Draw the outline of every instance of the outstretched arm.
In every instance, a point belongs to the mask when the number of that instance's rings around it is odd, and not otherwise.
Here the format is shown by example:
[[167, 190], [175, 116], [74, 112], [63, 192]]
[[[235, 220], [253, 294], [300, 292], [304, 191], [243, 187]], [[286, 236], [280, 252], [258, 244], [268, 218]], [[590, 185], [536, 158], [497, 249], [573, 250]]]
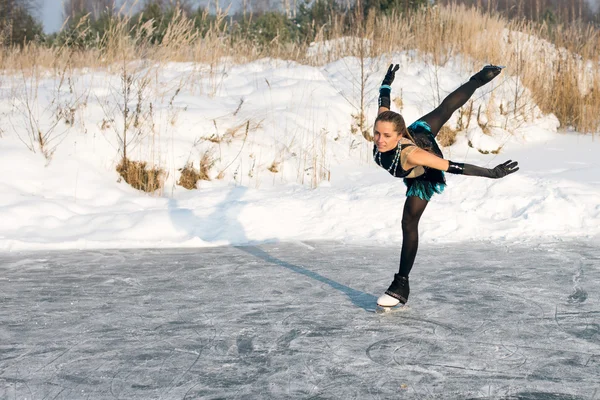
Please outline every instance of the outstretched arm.
[[518, 162], [510, 160], [491, 169], [480, 167], [470, 164], [462, 163], [458, 163], [441, 158], [422, 149], [417, 149], [408, 155], [406, 162], [408, 169], [418, 166], [423, 166], [439, 170], [446, 171], [449, 173], [466, 175], [471, 176], [480, 176], [495, 179], [504, 177], [519, 170], [518, 166]]
[[419, 119], [429, 124], [435, 137], [441, 128], [449, 119], [453, 113], [465, 104], [474, 93], [476, 89], [486, 84], [496, 77], [501, 71], [502, 67], [488, 65], [476, 74], [472, 76], [468, 82], [462, 85], [446, 97], [437, 108]]
[[378, 109], [378, 115], [385, 111], [389, 111], [391, 104], [391, 85], [395, 78], [395, 72], [399, 69], [399, 65], [391, 64], [389, 67], [380, 87], [379, 92], [380, 93], [378, 101], [379, 108]]

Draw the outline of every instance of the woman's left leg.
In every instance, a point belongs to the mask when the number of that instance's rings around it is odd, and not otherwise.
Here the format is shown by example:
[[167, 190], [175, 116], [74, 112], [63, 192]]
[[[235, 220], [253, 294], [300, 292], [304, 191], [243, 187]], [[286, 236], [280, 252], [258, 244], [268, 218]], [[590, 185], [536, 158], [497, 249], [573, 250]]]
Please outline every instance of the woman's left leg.
[[405, 202], [402, 221], [403, 236], [403, 240], [399, 272], [394, 275], [394, 279], [384, 295], [378, 298], [377, 304], [383, 307], [393, 307], [400, 303], [405, 304], [408, 299], [410, 291], [408, 277], [415, 260], [418, 248], [418, 224], [421, 216], [426, 208], [428, 201], [415, 196], [408, 196]]
[[418, 225], [421, 217], [428, 203], [428, 201], [415, 196], [411, 196], [406, 199], [404, 207], [402, 221], [403, 239], [400, 263], [399, 271], [398, 275], [407, 278], [412, 268], [417, 254], [419, 237], [418, 232]]

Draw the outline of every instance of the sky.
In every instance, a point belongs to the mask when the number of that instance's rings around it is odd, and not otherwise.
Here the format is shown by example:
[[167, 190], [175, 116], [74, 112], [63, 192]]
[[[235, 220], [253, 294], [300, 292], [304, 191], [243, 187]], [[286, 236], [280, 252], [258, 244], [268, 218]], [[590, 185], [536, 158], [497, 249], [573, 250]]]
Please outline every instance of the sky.
[[40, 3], [41, 14], [39, 16], [44, 28], [45, 33], [50, 33], [58, 31], [62, 25], [62, 0], [38, 0]]
[[[0, 213], [0, 251], [55, 249], [197, 247], [279, 241], [330, 240], [386, 245], [402, 244], [402, 209], [406, 186], [372, 162], [372, 144], [352, 130], [360, 94], [360, 60], [349, 57], [315, 67], [269, 58], [237, 66], [225, 61], [217, 66], [187, 63], [152, 64], [136, 63], [129, 66], [135, 77], [132, 98], [143, 97], [138, 123], [140, 137], [131, 130], [128, 157], [163, 168], [164, 190], [150, 195], [130, 187], [116, 172], [123, 123], [119, 73], [106, 70], [74, 71], [66, 88], [62, 80], [49, 75], [35, 81], [21, 75], [4, 75], [0, 83], [0, 113], [4, 121], [0, 131]], [[422, 242], [434, 242], [486, 240], [523, 242], [584, 237], [600, 239], [600, 139], [595, 135], [562, 130], [555, 115], [542, 113], [526, 90], [520, 86], [509, 64], [493, 82], [478, 90], [472, 98], [475, 113], [462, 115], [462, 125], [469, 127], [458, 133], [456, 143], [443, 149], [446, 159], [492, 167], [510, 159], [520, 162], [520, 171], [500, 180], [450, 175], [445, 193], [434, 197], [420, 223]], [[459, 57], [438, 68], [423, 62], [414, 52], [401, 52], [365, 62], [368, 125], [372, 124], [377, 110], [377, 91], [390, 61], [401, 65], [392, 87], [393, 107], [410, 123], [431, 110], [443, 98], [482, 66], [468, 65]], [[197, 170], [204, 158], [210, 180], [201, 180], [193, 191], [178, 185], [182, 168], [191, 163]], [[46, 159], [32, 138], [30, 117], [40, 125], [35, 128], [47, 136]], [[338, 41], [312, 46], [309, 57], [321, 57], [334, 45], [347, 45]], [[446, 125], [455, 129], [459, 124], [457, 112]], [[56, 123], [57, 115], [68, 111], [72, 118]], [[141, 76], [153, 78], [143, 86]]]
[[[63, 0], [35, 0], [38, 2], [41, 12], [39, 17], [44, 27], [44, 31], [47, 33], [52, 33], [57, 31], [61, 28], [63, 21]], [[191, 2], [193, 4], [202, 5], [206, 4], [206, 0], [196, 0]], [[225, 7], [226, 1], [220, 1], [221, 7]], [[231, 3], [238, 3], [236, 0]]]

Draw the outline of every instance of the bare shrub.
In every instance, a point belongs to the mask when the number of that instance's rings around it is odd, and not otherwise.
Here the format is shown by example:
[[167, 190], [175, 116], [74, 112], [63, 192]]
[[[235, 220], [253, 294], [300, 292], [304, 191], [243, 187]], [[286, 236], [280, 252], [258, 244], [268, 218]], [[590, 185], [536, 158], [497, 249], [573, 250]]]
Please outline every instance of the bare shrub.
[[393, 100], [393, 102], [399, 112], [402, 112], [404, 105], [404, 103], [402, 95], [402, 90], [400, 90], [400, 92], [399, 96], [395, 97]]
[[459, 119], [458, 117], [457, 131], [461, 131], [469, 128], [471, 118], [473, 114], [473, 107], [474, 103], [471, 99], [466, 105], [462, 107], [458, 110], [459, 114], [458, 113]]
[[[59, 80], [58, 84], [53, 93], [54, 99], [50, 104], [44, 105], [40, 98], [39, 91], [41, 71], [34, 67], [29, 76], [22, 69], [22, 86], [13, 98], [13, 107], [21, 117], [21, 122], [16, 124], [9, 118], [20, 140], [33, 152], [39, 151], [49, 163], [57, 147], [66, 137], [68, 126], [72, 126], [75, 122], [75, 113], [81, 102], [81, 98], [71, 99], [63, 99], [62, 95], [64, 80]], [[27, 136], [23, 137], [18, 133], [21, 127], [27, 132]], [[67, 127], [62, 126], [60, 122], [64, 122]]]
[[248, 132], [255, 131], [260, 128], [262, 124], [262, 120], [260, 121], [247, 120], [228, 129], [226, 131], [221, 140], [227, 143], [231, 143], [233, 140], [242, 138], [247, 136]]
[[104, 101], [100, 105], [104, 113], [101, 129], [112, 128], [117, 140], [119, 151], [123, 159], [129, 159], [128, 153], [141, 143], [144, 138], [154, 130], [154, 109], [150, 97], [150, 71], [124, 61], [121, 66], [120, 77], [120, 86], [111, 88], [112, 98]]
[[446, 125], [444, 125], [440, 130], [436, 138], [438, 142], [441, 146], [446, 147], [450, 146], [456, 142], [456, 138], [458, 131], [455, 130], [451, 128]]
[[280, 162], [278, 161], [273, 161], [271, 165], [267, 168], [270, 172], [274, 173], [278, 173], [279, 171]]
[[157, 167], [148, 167], [147, 162], [141, 161], [131, 161], [125, 158], [122, 158], [116, 169], [120, 176], [130, 185], [136, 189], [151, 193], [157, 190], [162, 189], [163, 185], [164, 170]]
[[193, 163], [189, 162], [183, 168], [179, 169], [180, 173], [181, 173], [180, 178], [177, 184], [186, 188], [187, 189], [191, 190], [196, 188], [197, 183], [201, 178], [201, 174], [193, 167]]
[[199, 179], [210, 181], [210, 171], [216, 162], [208, 151], [206, 152], [205, 152], [200, 160], [199, 177]]
[[370, 127], [367, 126], [366, 117], [364, 112], [358, 109], [358, 112], [354, 114], [351, 114], [352, 121], [350, 131], [354, 135], [359, 133], [363, 136], [366, 141], [373, 142], [373, 137], [371, 132]]

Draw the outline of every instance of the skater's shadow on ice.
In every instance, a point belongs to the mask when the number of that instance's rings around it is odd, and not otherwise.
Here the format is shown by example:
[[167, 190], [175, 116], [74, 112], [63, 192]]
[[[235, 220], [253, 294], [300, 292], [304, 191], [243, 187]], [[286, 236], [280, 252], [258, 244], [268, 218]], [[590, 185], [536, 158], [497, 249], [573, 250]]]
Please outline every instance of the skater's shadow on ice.
[[[243, 225], [239, 222], [238, 218], [246, 203], [242, 199], [248, 188], [237, 186], [231, 189], [211, 214], [205, 217], [200, 217], [195, 214], [192, 209], [181, 208], [177, 200], [171, 198], [168, 203], [169, 215], [172, 221], [173, 225], [187, 232], [189, 237], [196, 237], [207, 242], [214, 242], [220, 240], [226, 240], [232, 243], [252, 243], [247, 236]], [[367, 311], [375, 311], [376, 298], [372, 295], [353, 289], [305, 268], [280, 260], [257, 247], [251, 246], [240, 246], [236, 248], [246, 252], [269, 263], [283, 267], [292, 271], [328, 285], [332, 288], [347, 295], [351, 302], [357, 306]]]
[[369, 312], [375, 312], [376, 297], [374, 296], [349, 287], [342, 284], [303, 267], [295, 265], [279, 259], [259, 248], [254, 246], [238, 246], [237, 248], [265, 261], [272, 264], [278, 265], [297, 273], [326, 284], [332, 288], [345, 294], [353, 304]]

